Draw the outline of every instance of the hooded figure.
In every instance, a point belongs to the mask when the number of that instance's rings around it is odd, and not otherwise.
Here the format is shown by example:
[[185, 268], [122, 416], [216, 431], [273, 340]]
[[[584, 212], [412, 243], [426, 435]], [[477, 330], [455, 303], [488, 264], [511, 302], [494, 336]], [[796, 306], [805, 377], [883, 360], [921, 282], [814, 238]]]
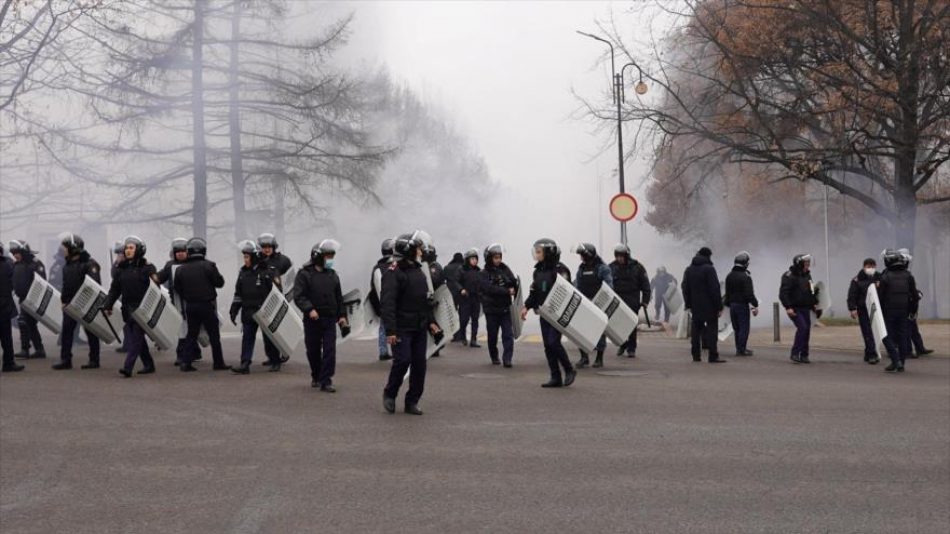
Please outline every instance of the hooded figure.
[[709, 350], [708, 363], [720, 363], [726, 361], [719, 358], [717, 346], [718, 319], [723, 309], [723, 303], [718, 275], [711, 260], [712, 252], [708, 247], [702, 247], [683, 274], [682, 290], [685, 308], [692, 313], [691, 352], [694, 363], [701, 361], [701, 350], [704, 345]]

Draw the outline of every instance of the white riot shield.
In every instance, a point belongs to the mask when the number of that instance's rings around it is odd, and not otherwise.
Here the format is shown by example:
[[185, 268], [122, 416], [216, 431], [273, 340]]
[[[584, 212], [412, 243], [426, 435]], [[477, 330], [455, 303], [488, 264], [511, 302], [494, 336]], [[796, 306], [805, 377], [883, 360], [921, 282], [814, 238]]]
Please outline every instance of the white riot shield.
[[289, 303], [291, 300], [292, 302], [294, 286], [296, 277], [296, 269], [292, 266], [284, 275], [280, 277], [282, 291]]
[[34, 274], [34, 279], [26, 297], [21, 304], [21, 309], [53, 332], [59, 334], [62, 329], [62, 309], [60, 292], [40, 276]]
[[683, 309], [678, 316], [677, 323], [677, 328], [675, 336], [678, 339], [689, 339], [689, 323], [691, 319], [691, 313], [687, 310]]
[[73, 298], [64, 309], [65, 313], [81, 324], [82, 327], [88, 330], [106, 344], [111, 344], [117, 341], [110, 320], [100, 311], [107, 298], [107, 294], [101, 286], [87, 275], [83, 283]]
[[718, 319], [718, 340], [721, 342], [725, 342], [734, 332], [734, 331], [729, 314], [724, 312]]
[[[678, 284], [672, 283], [667, 289], [662, 298], [670, 315], [675, 315], [684, 309], [684, 303], [682, 294]], [[659, 317], [655, 319], [659, 321]]]
[[524, 306], [524, 301], [523, 288], [521, 282], [520, 277], [517, 277], [517, 283], [518, 287], [509, 310], [511, 318], [513, 336], [515, 340], [519, 339], [523, 332], [523, 321], [521, 317], [521, 310]]
[[362, 331], [364, 327], [364, 311], [362, 293], [360, 289], [355, 289], [343, 294], [343, 303], [346, 309], [350, 331], [346, 337], [343, 336], [341, 327], [337, 323], [337, 346], [347, 340], [356, 338]]
[[274, 286], [260, 308], [253, 317], [267, 337], [276, 345], [283, 355], [288, 356], [292, 355], [302, 340], [304, 335], [302, 319], [293, 310], [284, 296], [278, 288]]
[[882, 312], [878, 294], [875, 285], [871, 284], [868, 288], [865, 302], [868, 312], [877, 355], [879, 359], [883, 358], [882, 349], [883, 340], [888, 335]]
[[[830, 296], [826, 290], [825, 285], [823, 281], [817, 281], [813, 287], [813, 291], [817, 293], [818, 303], [816, 307], [824, 312], [822, 313], [827, 313], [831, 306], [831, 301]], [[813, 310], [812, 313], [813, 322], [818, 321], [817, 315]]]
[[182, 316], [171, 302], [170, 298], [155, 283], [151, 283], [139, 307], [132, 312], [132, 317], [151, 339], [163, 350], [173, 350], [177, 345], [178, 336], [182, 322]]
[[556, 276], [554, 285], [539, 310], [541, 316], [582, 350], [589, 353], [593, 351], [607, 326], [608, 318], [596, 305], [585, 297], [562, 276]]
[[602, 284], [600, 289], [591, 301], [609, 318], [606, 329], [606, 335], [615, 345], [620, 346], [627, 342], [630, 336], [636, 328], [638, 323], [638, 315], [606, 284]]
[[453, 333], [459, 330], [460, 326], [460, 321], [458, 313], [454, 306], [454, 302], [450, 291], [447, 285], [442, 285], [434, 292], [433, 299], [435, 303], [434, 314], [435, 321], [442, 331], [442, 337], [440, 342], [436, 342], [435, 337], [430, 332], [427, 348], [427, 358], [448, 344]]

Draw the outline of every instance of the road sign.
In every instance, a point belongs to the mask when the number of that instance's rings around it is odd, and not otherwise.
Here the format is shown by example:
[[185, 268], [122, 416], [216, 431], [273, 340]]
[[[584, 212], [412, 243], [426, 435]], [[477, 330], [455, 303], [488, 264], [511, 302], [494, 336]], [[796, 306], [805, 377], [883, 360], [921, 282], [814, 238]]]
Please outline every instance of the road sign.
[[628, 222], [636, 217], [638, 210], [638, 204], [636, 199], [631, 195], [627, 193], [619, 193], [612, 198], [609, 204], [609, 210], [611, 215], [617, 220], [621, 222]]

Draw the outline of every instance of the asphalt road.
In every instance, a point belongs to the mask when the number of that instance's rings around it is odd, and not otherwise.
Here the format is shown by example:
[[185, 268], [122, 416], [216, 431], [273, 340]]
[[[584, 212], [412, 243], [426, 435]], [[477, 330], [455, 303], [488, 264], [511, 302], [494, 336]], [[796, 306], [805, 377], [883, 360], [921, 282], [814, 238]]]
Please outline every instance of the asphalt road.
[[[52, 372], [47, 362], [30, 361], [24, 373], [0, 375], [0, 529], [1, 533], [436, 532], [766, 532], [945, 533], [950, 531], [950, 358], [912, 359], [904, 375], [888, 375], [853, 352], [814, 352], [811, 366], [790, 365], [783, 348], [756, 347], [756, 355], [720, 365], [693, 364], [683, 343], [642, 335], [640, 355], [635, 361], [608, 356], [605, 370], [585, 370], [571, 389], [542, 390], [547, 371], [539, 344], [517, 344], [514, 370], [490, 366], [486, 351], [454, 346], [430, 364], [423, 417], [383, 413], [380, 394], [389, 366], [377, 361], [373, 342], [355, 341], [342, 347], [337, 376], [338, 394], [326, 394], [310, 388], [307, 367], [301, 353], [280, 373], [266, 373], [257, 365], [249, 377], [210, 371], [207, 357], [199, 373], [176, 372], [167, 353], [160, 355], [158, 374], [123, 380], [116, 373], [121, 357], [105, 348], [103, 370]], [[238, 340], [231, 336], [224, 343], [229, 364], [237, 361]]]

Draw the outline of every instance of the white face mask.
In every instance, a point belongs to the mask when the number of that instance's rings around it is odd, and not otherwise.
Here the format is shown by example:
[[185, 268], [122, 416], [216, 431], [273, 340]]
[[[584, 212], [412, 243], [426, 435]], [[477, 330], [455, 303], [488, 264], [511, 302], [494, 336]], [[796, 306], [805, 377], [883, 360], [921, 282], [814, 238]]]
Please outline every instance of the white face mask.
[[873, 276], [876, 272], [876, 269], [874, 268], [865, 268], [864, 271], [865, 274], [869, 276]]
[[329, 258], [325, 260], [325, 267], [328, 269], [332, 269], [334, 264], [334, 260]]

